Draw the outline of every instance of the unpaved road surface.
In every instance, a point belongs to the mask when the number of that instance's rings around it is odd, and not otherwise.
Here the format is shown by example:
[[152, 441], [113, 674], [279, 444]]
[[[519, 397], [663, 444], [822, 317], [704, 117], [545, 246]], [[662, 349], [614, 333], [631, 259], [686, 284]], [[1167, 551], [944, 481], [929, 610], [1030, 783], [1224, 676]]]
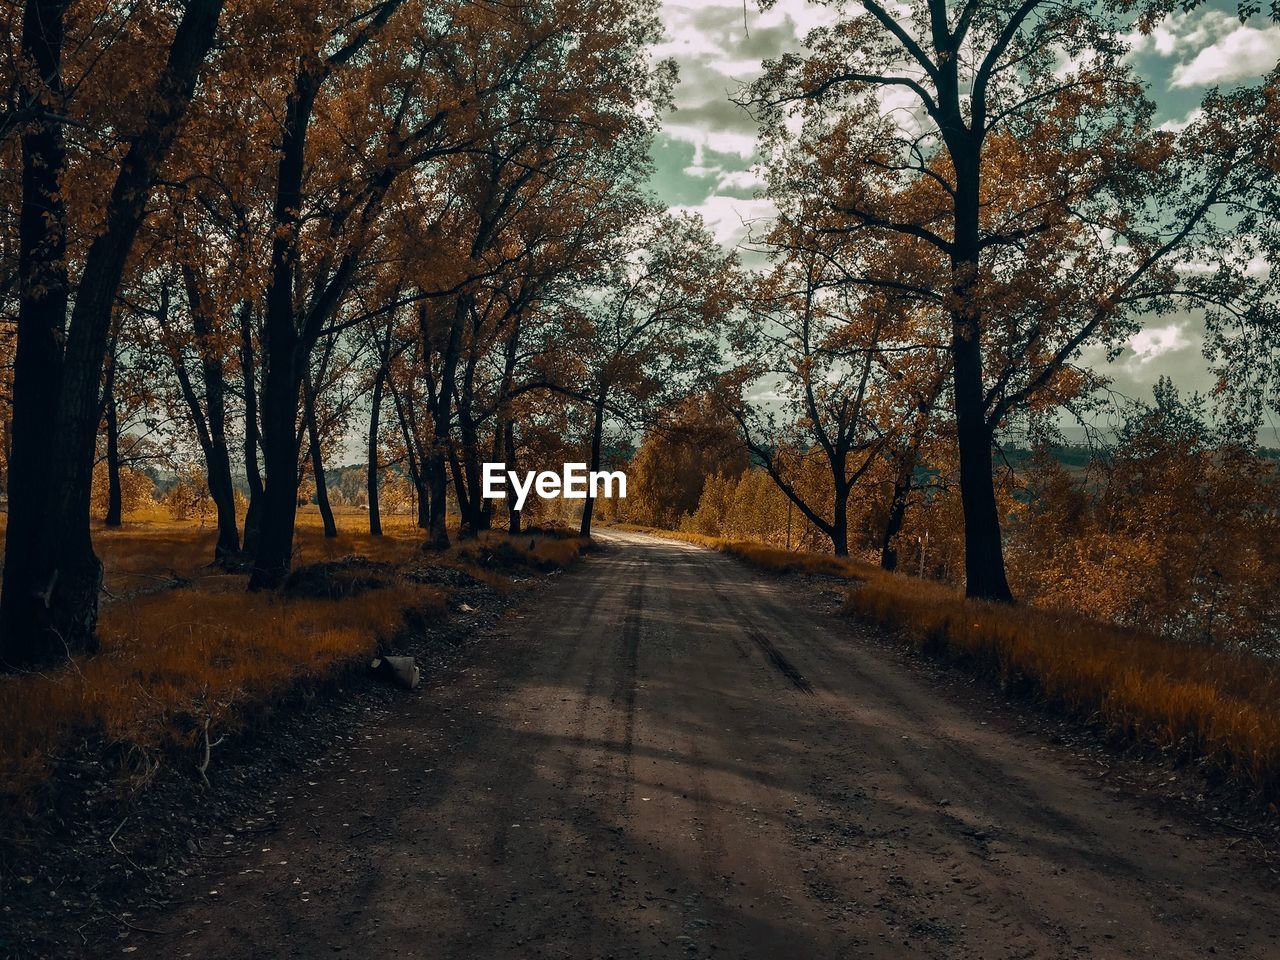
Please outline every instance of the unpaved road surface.
[[1280, 900], [1275, 875], [1223, 841], [1102, 790], [1067, 759], [938, 688], [814, 606], [809, 592], [699, 548], [632, 535], [609, 534], [608, 547], [477, 646], [465, 669], [352, 732], [350, 744], [295, 781], [262, 813], [267, 830], [226, 844], [224, 855], [177, 893], [185, 906], [138, 921], [120, 947], [135, 956], [230, 958], [839, 958], [1280, 957]]

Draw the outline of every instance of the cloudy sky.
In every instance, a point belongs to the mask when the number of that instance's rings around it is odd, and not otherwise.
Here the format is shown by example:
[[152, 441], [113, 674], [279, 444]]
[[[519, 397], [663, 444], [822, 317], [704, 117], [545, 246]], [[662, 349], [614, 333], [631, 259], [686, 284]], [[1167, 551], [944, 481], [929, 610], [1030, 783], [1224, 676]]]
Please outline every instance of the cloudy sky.
[[[670, 207], [699, 212], [727, 246], [741, 243], [750, 223], [770, 216], [770, 204], [756, 195], [762, 183], [754, 171], [756, 124], [729, 99], [730, 94], [759, 75], [761, 61], [801, 47], [806, 32], [831, 18], [830, 8], [800, 0], [780, 0], [770, 11], [760, 12], [755, 0], [747, 0], [745, 19], [742, 0], [667, 0], [662, 6], [667, 38], [657, 52], [678, 62], [681, 80], [676, 96], [677, 110], [668, 116], [655, 148], [655, 190]], [[1193, 12], [1169, 19], [1150, 36], [1134, 38], [1132, 57], [1141, 76], [1147, 79], [1162, 122], [1176, 127], [1189, 121], [1207, 87], [1249, 83], [1274, 66], [1280, 57], [1280, 26], [1260, 17], [1244, 25], [1234, 16], [1235, 0], [1217, 0]], [[1165, 373], [1191, 388], [1207, 385], [1196, 322], [1189, 319], [1144, 330], [1131, 340], [1129, 348], [1111, 368], [1119, 392], [1148, 398], [1155, 379]]]

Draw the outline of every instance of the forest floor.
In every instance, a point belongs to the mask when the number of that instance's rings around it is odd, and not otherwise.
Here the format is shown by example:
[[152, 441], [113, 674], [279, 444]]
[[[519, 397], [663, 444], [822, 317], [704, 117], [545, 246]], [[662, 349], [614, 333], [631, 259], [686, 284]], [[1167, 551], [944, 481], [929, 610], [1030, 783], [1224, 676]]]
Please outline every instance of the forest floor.
[[978, 685], [910, 655], [878, 631], [837, 615], [842, 594], [818, 578], [767, 576], [712, 550], [630, 533], [606, 533], [602, 554], [485, 626], [457, 661], [430, 674], [423, 693], [359, 713], [328, 750], [272, 788], [165, 897], [167, 907], [130, 911], [106, 953], [171, 958], [309, 957], [838, 958], [1274, 957], [1280, 955], [1280, 878], [1270, 843], [1185, 811], [1156, 791], [1132, 785], [1152, 780], [1141, 764], [1052, 733], [1054, 724]]

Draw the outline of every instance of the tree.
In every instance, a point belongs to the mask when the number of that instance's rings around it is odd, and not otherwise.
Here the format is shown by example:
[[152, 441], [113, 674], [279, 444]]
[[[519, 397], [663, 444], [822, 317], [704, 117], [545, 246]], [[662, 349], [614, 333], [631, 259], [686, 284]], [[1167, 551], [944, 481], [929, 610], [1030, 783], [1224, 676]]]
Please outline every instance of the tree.
[[[630, 251], [614, 263], [599, 286], [585, 289], [574, 302], [566, 304], [551, 335], [566, 341], [564, 353], [573, 394], [585, 405], [590, 421], [588, 471], [600, 470], [606, 424], [610, 415], [631, 426], [650, 412], [707, 383], [716, 365], [719, 330], [729, 311], [737, 258], [722, 251], [698, 217], [662, 215], [638, 226], [630, 238]], [[588, 491], [580, 524], [580, 535], [589, 536], [595, 499]]]
[[[653, 87], [646, 45], [656, 29], [647, 5], [582, 3], [460, 6], [447, 17], [388, 1], [362, 18], [333, 17], [330, 38], [320, 38], [299, 62], [285, 110], [272, 223], [271, 277], [266, 297], [264, 336], [267, 361], [261, 401], [263, 450], [267, 476], [261, 537], [249, 586], [258, 590], [278, 585], [289, 568], [294, 521], [292, 465], [297, 456], [295, 423], [306, 358], [326, 331], [359, 324], [367, 318], [348, 298], [362, 271], [373, 268], [387, 213], [416, 209], [424, 214], [415, 227], [418, 236], [459, 224], [466, 231], [467, 245], [451, 268], [437, 259], [432, 276], [402, 272], [397, 287], [413, 291], [402, 302], [419, 302], [425, 342], [439, 358], [439, 378], [425, 393], [434, 420], [430, 446], [417, 464], [429, 487], [431, 541], [444, 542], [445, 487], [463, 338], [476, 299], [470, 284], [484, 274], [497, 227], [506, 219], [499, 190], [494, 207], [464, 204], [457, 171], [470, 157], [485, 155], [503, 132], [547, 126], [604, 132], [632, 124], [638, 107]], [[345, 128], [328, 131], [333, 152], [346, 179], [338, 189], [307, 164], [313, 118], [330, 114], [320, 106], [341, 102], [332, 112], [361, 125], [360, 136]], [[449, 233], [430, 238], [437, 250]]]
[[[994, 436], [1011, 415], [1077, 376], [1070, 368], [1086, 344], [1117, 344], [1143, 314], [1169, 309], [1178, 301], [1222, 303], [1242, 297], [1238, 269], [1215, 274], [1215, 285], [1183, 282], [1174, 266], [1204, 258], [1224, 266], [1217, 215], [1241, 200], [1241, 170], [1253, 168], [1260, 141], [1210, 140], [1217, 149], [1206, 158], [1204, 136], [1154, 130], [1142, 86], [1126, 65], [1123, 35], [1133, 24], [1112, 7], [1032, 0], [1007, 5], [920, 0], [894, 12], [870, 0], [861, 13], [810, 34], [808, 57], [789, 55], [771, 64], [748, 97], [761, 114], [767, 150], [781, 152], [790, 146], [789, 117], [801, 122], [793, 191], [806, 190], [823, 202], [809, 205], [818, 230], [848, 234], [870, 244], [908, 237], [946, 278], [944, 287], [929, 287], [924, 302], [940, 297], [951, 328], [948, 346], [965, 527], [966, 589], [971, 597], [1010, 601], [992, 467]], [[858, 276], [861, 285], [886, 286], [892, 276]]]
[[[152, 480], [137, 471], [140, 465], [166, 461], [165, 448], [156, 439], [169, 424], [162, 415], [155, 386], [156, 376], [152, 358], [138, 346], [142, 336], [131, 310], [117, 309], [114, 315], [108, 346], [102, 395], [103, 429], [94, 476], [94, 512], [101, 515], [106, 527], [121, 527], [126, 507], [143, 501], [137, 494], [144, 490], [149, 497]], [[105, 477], [105, 499], [101, 503], [98, 494], [99, 465]]]
[[89, 523], [92, 469], [100, 409], [101, 379], [113, 306], [129, 254], [146, 213], [147, 201], [193, 95], [201, 67], [211, 47], [222, 10], [222, 0], [189, 0], [138, 115], [113, 117], [122, 137], [114, 174], [95, 199], [105, 212], [84, 243], [83, 265], [75, 282], [74, 306], [67, 318], [71, 286], [67, 239], [68, 211], [62, 188], [69, 162], [64, 130], [71, 91], [64, 79], [66, 0], [28, 0], [24, 8], [19, 103], [41, 106], [21, 118], [23, 170], [18, 281], [20, 300], [13, 397], [13, 457], [3, 590], [0, 596], [0, 662], [21, 668], [94, 648], [101, 566], [90, 541]]
[[1043, 449], [1021, 471], [1026, 493], [1011, 525], [1011, 567], [1023, 591], [1041, 605], [1070, 609], [1087, 608], [1099, 618], [1190, 642], [1247, 647], [1272, 655], [1278, 621], [1272, 586], [1280, 569], [1278, 526], [1280, 495], [1273, 462], [1260, 455], [1251, 424], [1228, 417], [1214, 422], [1205, 397], [1181, 394], [1169, 380], [1161, 378], [1150, 402], [1129, 402], [1113, 440], [1089, 464], [1085, 475], [1069, 471]]
[[739, 475], [749, 465], [735, 422], [725, 411], [725, 405], [706, 393], [696, 393], [680, 399], [671, 409], [659, 411], [647, 426], [641, 443], [627, 470], [629, 483], [626, 514], [633, 522], [671, 529], [678, 528], [683, 518], [697, 511], [705, 485], [717, 474]]
[[[162, 280], [158, 305], [154, 311], [159, 343], [170, 364], [178, 385], [184, 411], [195, 435], [206, 466], [206, 484], [216, 512], [215, 562], [226, 563], [238, 555], [240, 548], [228, 434], [226, 368], [235, 336], [233, 320], [216, 302], [216, 298], [199, 275], [192, 256], [180, 264], [179, 271], [189, 321], [180, 327], [174, 322], [171, 295], [166, 281]], [[248, 312], [249, 304], [242, 304], [239, 311]]]
[[[919, 358], [932, 370], [935, 344], [913, 342], [918, 332], [909, 306], [894, 296], [869, 295], [844, 280], [849, 270], [831, 243], [806, 249], [784, 216], [770, 234], [777, 262], [752, 295], [752, 309], [744, 312], [733, 345], [750, 360], [733, 375], [739, 386], [732, 410], [748, 448], [795, 507], [830, 539], [836, 556], [849, 554], [848, 504], [853, 488], [872, 472], [926, 393], [930, 408], [937, 395], [937, 387], [920, 383]], [[793, 471], [808, 472], [813, 458], [824, 461], [829, 481], [819, 500], [803, 493], [794, 481]], [[766, 397], [763, 403], [747, 399], [753, 393]]]

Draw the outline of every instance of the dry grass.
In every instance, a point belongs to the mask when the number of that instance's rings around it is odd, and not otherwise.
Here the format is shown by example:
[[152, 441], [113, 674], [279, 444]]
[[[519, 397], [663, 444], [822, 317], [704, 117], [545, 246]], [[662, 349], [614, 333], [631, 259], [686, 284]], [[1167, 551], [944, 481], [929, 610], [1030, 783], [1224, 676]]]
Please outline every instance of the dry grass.
[[865, 563], [683, 533], [647, 531], [724, 551], [766, 570], [844, 576], [858, 583], [847, 592], [846, 612], [894, 631], [924, 652], [987, 675], [1007, 688], [1031, 693], [1083, 719], [1100, 723], [1115, 734], [1165, 751], [1181, 759], [1204, 759], [1270, 801], [1280, 798], [1280, 665], [1250, 655], [1173, 641], [1100, 623], [1082, 616], [1022, 606], [1012, 607], [969, 601], [950, 586], [883, 571]]
[[319, 677], [339, 664], [373, 652], [380, 640], [389, 640], [403, 627], [408, 611], [443, 613], [445, 596], [438, 588], [406, 583], [341, 600], [285, 599], [265, 594], [247, 595], [239, 578], [226, 578], [227, 583], [154, 594], [105, 607], [100, 626], [102, 649], [96, 656], [78, 658], [72, 666], [49, 673], [5, 678], [0, 685], [0, 780], [10, 792], [21, 793], [43, 777], [46, 759], [68, 736], [81, 731], [99, 731], [111, 742], [126, 744], [148, 759], [171, 747], [199, 747], [207, 722], [212, 739], [237, 726], [245, 716], [298, 679]]
[[[321, 678], [365, 657], [406, 629], [407, 618], [445, 616], [446, 589], [396, 578], [388, 586], [338, 600], [245, 593], [245, 575], [232, 575], [211, 567], [214, 531], [156, 516], [114, 531], [95, 530], [95, 545], [106, 565], [108, 589], [123, 599], [105, 602], [100, 617], [101, 652], [52, 672], [0, 677], [0, 794], [20, 798], [45, 777], [48, 759], [71, 737], [85, 733], [101, 733], [142, 777], [167, 750], [189, 751], [198, 763], [206, 740], [240, 728], [302, 680]], [[358, 555], [395, 564], [417, 562], [422, 535], [407, 518], [388, 518], [382, 539], [350, 532], [326, 541], [313, 510], [300, 515], [295, 565]], [[459, 567], [496, 588], [509, 589], [510, 577], [475, 563], [477, 552], [502, 549], [511, 563], [544, 569], [568, 567], [579, 555], [586, 541], [527, 536], [511, 543], [495, 532], [425, 559]], [[191, 586], [148, 593], [137, 592], [175, 575], [192, 580]], [[341, 527], [355, 528], [368, 519], [354, 511], [338, 520]]]
[[1280, 799], [1280, 667], [1255, 657], [1116, 628], [1082, 617], [1027, 607], [1009, 607], [968, 601], [949, 588], [900, 576], [881, 575], [848, 592], [848, 612], [902, 632], [922, 650], [991, 674], [1008, 687], [1029, 689], [1050, 702], [1132, 740], [1160, 748], [1182, 759], [1203, 758], [1268, 799]]

